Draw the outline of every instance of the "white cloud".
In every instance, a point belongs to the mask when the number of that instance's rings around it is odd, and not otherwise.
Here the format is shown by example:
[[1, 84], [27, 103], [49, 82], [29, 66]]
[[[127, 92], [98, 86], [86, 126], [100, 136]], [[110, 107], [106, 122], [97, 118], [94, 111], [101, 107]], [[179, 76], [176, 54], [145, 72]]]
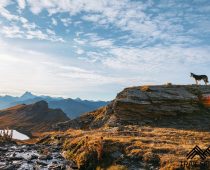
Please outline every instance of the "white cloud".
[[70, 18], [62, 18], [61, 21], [65, 27], [68, 27], [72, 22]]
[[[192, 40], [197, 38], [190, 33], [194, 33], [193, 35], [197, 35], [202, 29], [207, 35], [209, 28], [210, 23], [206, 17], [206, 16], [197, 14], [193, 12], [191, 4], [184, 2], [176, 3], [172, 2], [164, 3], [164, 1], [160, 3], [156, 3], [151, 0], [145, 2], [139, 1], [135, 1], [123, 0], [119, 1], [99, 0], [70, 0], [72, 1], [64, 0], [56, 1], [54, 0], [18, 0], [19, 5], [24, 9], [26, 1], [29, 7], [34, 14], [38, 15], [41, 11], [46, 10], [48, 11], [50, 15], [62, 13], [68, 13], [71, 15], [66, 18], [62, 18], [61, 21], [66, 27], [72, 23], [76, 26], [77, 23], [81, 24], [81, 21], [76, 21], [72, 22], [71, 17], [73, 15], [81, 14], [81, 19], [92, 22], [96, 25], [101, 25], [105, 28], [112, 28], [113, 26], [121, 30], [121, 31], [125, 31], [136, 39], [130, 39], [126, 42], [131, 43], [139, 43], [163, 41], [167, 44], [168, 43], [187, 43], [188, 39], [190, 42], [197, 42]], [[18, 20], [19, 18], [11, 13], [3, 7], [7, 6], [10, 2], [5, 0], [1, 2], [2, 9], [0, 13], [9, 20]], [[164, 8], [182, 8], [186, 8], [187, 12], [184, 16], [184, 12], [176, 12], [176, 10], [171, 10], [164, 12]], [[193, 24], [195, 28], [188, 30], [184, 30], [188, 27], [183, 27], [184, 18], [186, 18], [186, 22]], [[56, 19], [52, 17], [52, 24], [57, 25], [58, 23]], [[195, 10], [201, 11], [201, 8], [208, 9], [208, 5], [205, 5], [200, 8]], [[156, 16], [154, 12], [159, 13]], [[186, 33], [189, 31], [187, 35], [182, 33]]]
[[82, 19], [93, 22], [97, 22], [103, 18], [101, 18], [102, 16], [98, 14], [93, 14], [91, 15], [86, 15], [82, 17]]
[[131, 31], [150, 33], [154, 31], [155, 27], [154, 23], [151, 23], [149, 17], [147, 17], [143, 11], [146, 7], [151, 5], [151, 2], [144, 3], [140, 2], [129, 2], [126, 0], [119, 1], [97, 0], [90, 1], [86, 0], [82, 0], [78, 1], [78, 0], [67, 1], [63, 0], [59, 1], [55, 1], [45, 0], [44, 2], [38, 1], [35, 2], [31, 0], [28, 0], [29, 5], [30, 4], [32, 12], [36, 14], [40, 13], [44, 9], [48, 10], [49, 13], [55, 13], [68, 12], [72, 15], [75, 15], [81, 12], [86, 12], [91, 14], [85, 15], [82, 18], [85, 20], [101, 24], [111, 23], [124, 30], [133, 30]]
[[56, 19], [54, 18], [52, 18], [52, 24], [56, 26], [58, 24]]
[[82, 32], [76, 32], [76, 36], [78, 37], [82, 34], [84, 33]]
[[[210, 51], [210, 47], [204, 48], [206, 47], [190, 48], [185, 48], [178, 46], [162, 47], [164, 46], [159, 46], [155, 47], [150, 47], [141, 49], [135, 48], [116, 48], [110, 49], [110, 56], [112, 57], [103, 58], [103, 63], [109, 67], [115, 69], [123, 69], [137, 71], [144, 71], [151, 72], [163, 70], [169, 70], [174, 66], [180, 69], [182, 69], [183, 65], [181, 64], [186, 64], [189, 68], [191, 64], [192, 65], [201, 64], [203, 63], [210, 62], [208, 55]], [[169, 66], [171, 67], [166, 67]]]
[[51, 35], [56, 35], [56, 34], [53, 30], [49, 29], [46, 29], [47, 33]]
[[95, 33], [87, 33], [84, 35], [88, 38], [81, 40], [75, 39], [75, 41], [79, 44], [81, 44], [83, 42], [89, 42], [89, 45], [96, 47], [103, 48], [111, 48], [114, 44], [113, 45], [113, 40], [111, 39], [105, 39], [99, 36]]
[[77, 66], [71, 63], [70, 59], [65, 61], [63, 59], [37, 52], [23, 49], [16, 47], [12, 48], [7, 44], [0, 41], [0, 74], [1, 86], [0, 93], [7, 91], [14, 94], [20, 94], [28, 90], [33, 92], [37, 94], [45, 94], [68, 97], [76, 97], [79, 95], [84, 98], [88, 98], [86, 94], [92, 95], [94, 94], [96, 98], [94, 99], [100, 99], [100, 97], [96, 97], [98, 93], [103, 93], [103, 90], [99, 88], [102, 85], [118, 83], [119, 84], [124, 83], [122, 84], [128, 83], [127, 80], [131, 82], [136, 81], [132, 78], [126, 79], [122, 77], [104, 74], [93, 69], [87, 69], [82, 66]]
[[106, 39], [101, 39], [103, 40], [98, 40], [90, 42], [91, 45], [96, 47], [105, 48], [109, 48], [113, 46], [113, 44], [112, 40]]
[[72, 39], [78, 44], [81, 45], [85, 45], [87, 42], [87, 40], [84, 40], [77, 38]]
[[[175, 80], [178, 76], [190, 71], [191, 68], [197, 68], [209, 72], [207, 65], [210, 61], [208, 57], [210, 50], [208, 39], [209, 37], [209, 7], [208, 3], [202, 3], [196, 8], [194, 2], [190, 3], [186, 1], [179, 2], [167, 1], [163, 1], [157, 2], [153, 0], [143, 1], [122, 0], [118, 1], [100, 0], [35, 0], [18, 0], [19, 8], [29, 8], [36, 15], [29, 18], [24, 18], [21, 13], [17, 14], [9, 8], [4, 8], [10, 4], [15, 5], [14, 1], [4, 0], [0, 2], [0, 17], [5, 19], [0, 21], [2, 30], [0, 34], [5, 37], [14, 38], [33, 39], [46, 40], [56, 42], [64, 42], [64, 38], [69, 42], [64, 44], [57, 43], [53, 52], [60, 53], [56, 61], [50, 61], [52, 56], [48, 56], [44, 60], [42, 55], [38, 54], [38, 60], [34, 59], [36, 55], [32, 54], [34, 65], [29, 62], [30, 67], [34, 66], [33, 71], [36, 73], [35, 66], [40, 69], [37, 74], [44, 74], [43, 79], [37, 75], [38, 79], [44, 87], [50, 86], [52, 91], [56, 91], [56, 84], [63, 93], [68, 91], [66, 89], [72, 89], [78, 92], [87, 85], [87, 89], [95, 90], [94, 88], [100, 85], [116, 83], [119, 87], [129, 85], [129, 81], [133, 83], [142, 82], [150, 82], [151, 79], [157, 82], [162, 82], [169, 78]], [[21, 57], [24, 52], [18, 52], [16, 57], [15, 52], [8, 54], [4, 52], [5, 57], [1, 57], [3, 68], [9, 72], [5, 65], [10, 65], [16, 61], [22, 66], [24, 62], [31, 59]], [[63, 56], [68, 56], [68, 62], [63, 62], [58, 58]], [[26, 73], [25, 67], [21, 70], [29, 77]], [[32, 19], [39, 17], [39, 21]], [[160, 80], [156, 81], [156, 77], [160, 77]], [[26, 50], [25, 55], [30, 54]], [[48, 15], [44, 15], [48, 10]], [[173, 76], [168, 76], [173, 72]], [[46, 41], [41, 42], [45, 45]], [[24, 61], [17, 59], [22, 58]]]
[[78, 48], [76, 52], [76, 53], [80, 55], [84, 53], [84, 50], [79, 48]]
[[46, 29], [46, 32], [44, 32], [38, 29], [34, 29], [36, 28], [36, 26], [26, 23], [24, 25], [23, 23], [23, 28], [26, 28], [26, 30], [24, 30], [20, 27], [16, 25], [7, 26], [3, 26], [1, 31], [0, 34], [4, 35], [5, 37], [12, 38], [32, 39], [48, 40], [54, 42], [65, 42], [63, 38], [56, 36], [54, 31], [50, 30], [51, 29]]
[[47, 3], [50, 1], [42, 1], [42, 2], [39, 0], [33, 1], [35, 0], [27, 0], [27, 1], [31, 8], [31, 11], [35, 14], [39, 14], [42, 10], [43, 9], [42, 5], [43, 3]]
[[4, 8], [5, 7], [11, 3], [11, 0], [1, 0], [0, 3], [0, 8]]
[[17, 0], [18, 4], [20, 8], [20, 9], [24, 9], [26, 5], [26, 4], [25, 0]]
[[1, 32], [2, 33], [7, 37], [12, 38], [22, 38], [23, 31], [21, 31], [19, 27], [15, 26], [7, 27], [8, 26], [3, 26]]
[[34, 38], [35, 37], [42, 40], [46, 40], [48, 38], [46, 34], [45, 35], [42, 31], [38, 30], [34, 30], [36, 31], [29, 30], [31, 31], [27, 31], [27, 38], [30, 39]]
[[[15, 38], [34, 39], [36, 38], [42, 40], [47, 40], [55, 42], [64, 42], [63, 38], [60, 37], [55, 35], [55, 33], [51, 30], [47, 29], [45, 34], [35, 23], [31, 23], [25, 18], [21, 16], [15, 15], [8, 11], [5, 7], [11, 3], [11, 1], [6, 1], [4, 0], [0, 2], [0, 15], [11, 22], [9, 26], [4, 25], [4, 23], [2, 23], [2, 30], [0, 33], [2, 35], [9, 38]], [[19, 0], [18, 3], [21, 9], [25, 7], [25, 1]]]
[[[92, 22], [96, 25], [103, 26], [103, 28], [113, 27], [113, 26], [123, 31], [127, 31], [136, 38], [136, 40], [131, 42], [137, 42], [137, 39], [142, 39], [141, 43], [148, 41], [154, 42], [158, 40], [163, 41], [167, 43], [186, 43], [184, 40], [186, 36], [191, 40], [196, 38], [191, 35], [181, 35], [181, 32], [186, 32], [187, 27], [183, 27], [185, 17], [187, 23], [193, 22], [194, 27], [196, 27], [196, 23], [200, 22], [206, 24], [198, 24], [199, 28], [193, 28], [197, 35], [201, 30], [209, 30], [208, 28], [210, 24], [207, 20], [206, 16], [196, 14], [196, 11], [200, 12], [199, 11], [208, 9], [208, 5], [204, 5], [200, 7], [194, 11], [192, 4], [185, 1], [179, 3], [171, 2], [172, 1], [165, 3], [163, 0], [158, 3], [153, 0], [145, 1], [146, 2], [139, 1], [135, 1], [123, 0], [119, 1], [99, 0], [73, 0], [69, 1], [65, 0], [55, 1], [47, 0], [43, 1], [39, 0], [35, 1], [31, 0], [27, 0], [31, 10], [35, 14], [39, 14], [43, 10], [47, 10], [51, 16], [53, 14], [64, 13], [68, 13], [72, 16], [73, 15], [81, 14], [81, 18], [86, 21]], [[179, 37], [182, 41], [176, 42], [176, 40], [172, 41], [175, 37]], [[186, 14], [180, 10], [181, 8], [186, 9]], [[165, 11], [166, 8], [171, 8], [175, 10], [171, 10]], [[65, 20], [64, 25], [68, 27], [68, 23]], [[198, 19], [189, 19], [193, 16]], [[77, 21], [77, 22], [81, 23], [81, 21]], [[76, 20], [75, 22], [72, 23], [76, 24]], [[176, 12], [176, 7], [178, 9]]]
[[25, 33], [27, 33], [26, 36], [27, 39], [34, 39], [34, 38], [42, 40], [49, 40], [53, 42], [66, 42], [62, 39], [64, 38], [58, 37], [57, 37], [53, 31], [48, 29], [46, 30], [47, 32], [48, 33], [44, 33], [40, 30], [30, 30]]
[[5, 18], [10, 21], [15, 20], [19, 20], [19, 17], [10, 13], [9, 11], [2, 7], [0, 7], [0, 15], [4, 17]]
[[[15, 38], [34, 39], [47, 40], [55, 42], [65, 42], [62, 38], [56, 35], [55, 34], [52, 30], [47, 29], [45, 34], [42, 30], [41, 31], [35, 23], [29, 23], [29, 22], [26, 18], [16, 15], [11, 14], [9, 11], [2, 7], [0, 7], [0, 15], [2, 16], [11, 22], [10, 25], [11, 26], [3, 26], [1, 31], [0, 34], [4, 35], [6, 37], [11, 38]], [[3, 3], [2, 6], [5, 6], [9, 3]]]
[[26, 23], [23, 23], [22, 27], [28, 30], [33, 30], [37, 28], [37, 25], [34, 23], [24, 22]]

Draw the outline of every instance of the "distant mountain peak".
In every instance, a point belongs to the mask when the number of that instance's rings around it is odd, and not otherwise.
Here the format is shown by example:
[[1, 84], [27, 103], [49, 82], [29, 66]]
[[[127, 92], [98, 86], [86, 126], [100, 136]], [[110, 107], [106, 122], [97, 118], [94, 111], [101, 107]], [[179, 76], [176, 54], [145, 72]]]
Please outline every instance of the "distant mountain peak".
[[74, 99], [77, 101], [82, 101], [82, 99], [78, 97]]
[[27, 91], [21, 96], [28, 95], [33, 95], [31, 92]]
[[26, 91], [20, 98], [25, 100], [28, 99], [32, 99], [36, 97], [36, 96], [31, 93], [32, 92]]

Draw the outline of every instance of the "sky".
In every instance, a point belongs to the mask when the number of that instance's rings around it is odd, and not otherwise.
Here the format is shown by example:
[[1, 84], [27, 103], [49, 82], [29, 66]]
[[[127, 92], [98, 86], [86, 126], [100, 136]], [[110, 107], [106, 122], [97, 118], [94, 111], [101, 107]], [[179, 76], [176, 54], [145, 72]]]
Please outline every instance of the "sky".
[[169, 82], [173, 84], [191, 84], [196, 82], [190, 77], [190, 72], [198, 74], [205, 74], [210, 76], [210, 0], [204, 0], [89, 0], [0, 0], [0, 95], [8, 94], [13, 95], [20, 95], [26, 91], [30, 91], [39, 95], [45, 95], [87, 99], [96, 100], [112, 100], [123, 89], [130, 86], [165, 84]]

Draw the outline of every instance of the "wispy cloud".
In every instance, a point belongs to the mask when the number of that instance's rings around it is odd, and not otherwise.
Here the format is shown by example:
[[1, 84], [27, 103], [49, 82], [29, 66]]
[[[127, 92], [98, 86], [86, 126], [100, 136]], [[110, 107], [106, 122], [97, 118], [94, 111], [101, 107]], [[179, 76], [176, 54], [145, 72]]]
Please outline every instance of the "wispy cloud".
[[[20, 51], [16, 49], [6, 51], [1, 47], [2, 74], [10, 71], [5, 67], [12, 68], [14, 61], [18, 62], [21, 66], [19, 74], [24, 73], [27, 78], [28, 88], [30, 83], [36, 81], [31, 79], [23, 66], [28, 59], [29, 51], [37, 51], [42, 52], [37, 54], [30, 54], [34, 65], [29, 61], [28, 65], [33, 69], [28, 73], [37, 72], [36, 82], [41, 82], [42, 87], [50, 86], [50, 92], [56, 91], [58, 86], [62, 94], [69, 92], [83, 94], [92, 93], [95, 89], [99, 93], [105, 95], [109, 92], [115, 94], [116, 90], [125, 86], [144, 83], [163, 83], [167, 81], [184, 82], [189, 84], [190, 80], [179, 75], [186, 75], [191, 71], [210, 73], [208, 66], [210, 62], [209, 56], [210, 50], [209, 37], [210, 39], [210, 12], [210, 5], [208, 0], [196, 1], [168, 1], [162, 0], [158, 1], [152, 0], [144, 1], [122, 0], [118, 1], [102, 0], [61, 0], [57, 1], [53, 0], [2, 0], [0, 3], [0, 27], [1, 25], [0, 37], [6, 41], [8, 45], [12, 44], [16, 47], [23, 42], [22, 48], [26, 51]], [[35, 90], [42, 89], [37, 85], [32, 85]], [[36, 67], [43, 71], [36, 71]], [[101, 86], [105, 90], [104, 94]]]
[[70, 18], [61, 18], [61, 21], [65, 27], [68, 27], [72, 22]]
[[20, 9], [24, 9], [26, 5], [26, 4], [25, 0], [17, 0], [18, 4], [20, 8]]
[[[86, 89], [94, 89], [94, 87], [104, 81], [108, 82], [108, 78], [99, 74], [94, 71], [88, 70], [75, 66], [65, 63], [61, 60], [57, 59], [52, 56], [49, 56], [45, 54], [35, 52], [17, 48], [10, 49], [10, 47], [6, 44], [1, 42], [0, 52], [1, 50], [0, 59], [0, 69], [1, 89], [14, 92], [14, 89], [16, 89], [15, 93], [18, 94], [22, 93], [23, 91], [30, 90], [40, 94], [44, 93], [48, 93], [52, 95], [67, 95], [66, 97], [72, 93], [74, 97], [77, 97], [74, 91], [83, 91], [83, 82], [86, 81]], [[10, 83], [15, 82], [17, 83]]]
[[[64, 40], [63, 38], [49, 32], [49, 28], [48, 31], [44, 32], [33, 22], [30, 23], [25, 17], [20, 16], [12, 14], [8, 11], [5, 7], [11, 3], [11, 1], [5, 1], [5, 0], [1, 2], [0, 7], [0, 16], [10, 21], [10, 24], [4, 25], [2, 26], [2, 30], [0, 33], [1, 34], [9, 38], [17, 38], [30, 39], [34, 39], [47, 40], [57, 42], [64, 42]], [[24, 6], [25, 8], [25, 1], [18, 1], [19, 6], [23, 9]]]

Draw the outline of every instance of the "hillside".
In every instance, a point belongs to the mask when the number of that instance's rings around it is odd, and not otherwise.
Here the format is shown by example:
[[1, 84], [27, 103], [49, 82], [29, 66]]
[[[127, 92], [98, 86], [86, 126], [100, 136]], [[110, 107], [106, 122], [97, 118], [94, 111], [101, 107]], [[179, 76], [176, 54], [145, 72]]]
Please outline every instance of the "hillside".
[[93, 129], [108, 126], [135, 125], [146, 125], [162, 127], [173, 127], [183, 129], [192, 129], [209, 130], [210, 112], [208, 108], [208, 101], [204, 101], [204, 96], [210, 95], [210, 86], [179, 85], [164, 85], [160, 86], [142, 86], [126, 88], [116, 96], [116, 97], [110, 104], [95, 111], [87, 113], [79, 117], [68, 122], [59, 124], [60, 128], [66, 129], [70, 127], [72, 128]]
[[33, 132], [40, 132], [52, 130], [52, 126], [56, 123], [65, 121], [69, 120], [69, 119], [62, 110], [58, 109], [49, 109], [48, 106], [47, 102], [43, 101], [41, 101], [36, 103], [28, 105], [19, 105], [3, 110], [0, 111], [0, 129], [4, 129], [8, 127], [9, 128], [18, 130], [27, 134], [29, 134]]
[[[180, 85], [162, 85], [160, 86], [146, 86], [130, 87], [125, 89], [117, 95], [115, 99], [107, 106], [101, 108], [93, 112], [86, 113], [75, 119], [57, 124], [57, 129], [64, 131], [62, 132], [50, 134], [54, 138], [59, 137], [65, 153], [66, 159], [74, 160], [81, 169], [119, 169], [132, 170], [136, 169], [177, 170], [190, 169], [205, 170], [210, 169], [210, 165], [199, 165], [201, 161], [200, 156], [195, 156], [192, 161], [196, 161], [199, 167], [187, 164], [192, 167], [184, 168], [180, 162], [188, 162], [192, 160], [187, 159], [186, 155], [197, 145], [203, 150], [209, 147], [210, 135], [210, 101], [210, 86]], [[55, 143], [49, 136], [45, 143]], [[210, 161], [208, 156], [206, 161]]]

